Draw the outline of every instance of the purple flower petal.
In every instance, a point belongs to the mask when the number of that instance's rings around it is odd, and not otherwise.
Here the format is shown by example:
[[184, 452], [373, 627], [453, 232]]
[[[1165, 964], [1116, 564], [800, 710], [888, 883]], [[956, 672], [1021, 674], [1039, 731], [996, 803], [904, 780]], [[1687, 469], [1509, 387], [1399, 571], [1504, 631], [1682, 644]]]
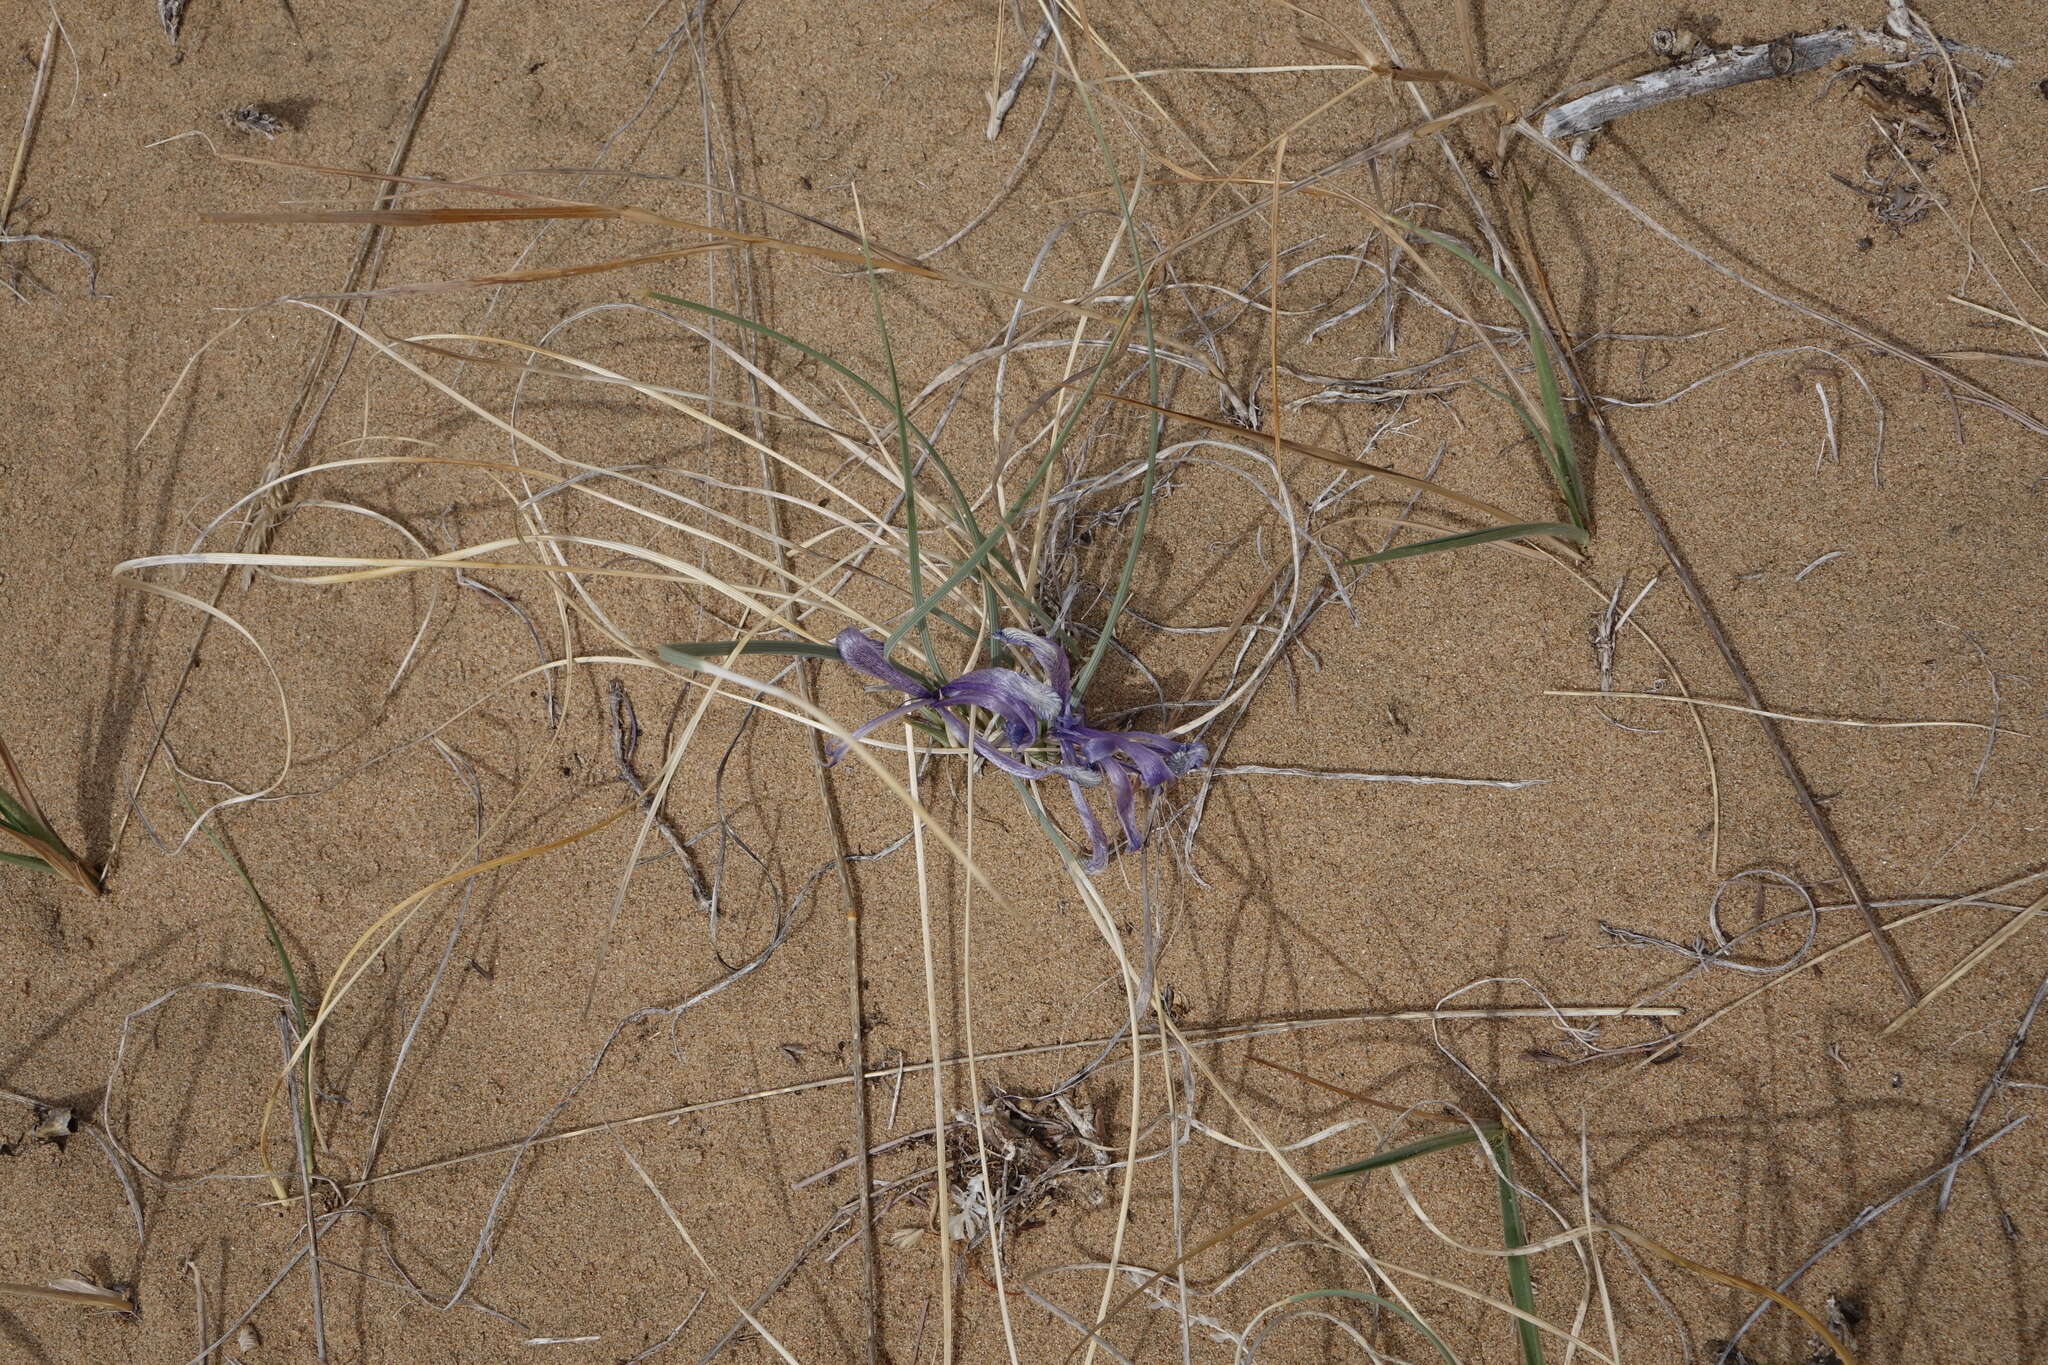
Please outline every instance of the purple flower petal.
[[[1072, 669], [1064, 648], [1050, 638], [1015, 630], [998, 630], [996, 639], [1031, 660], [1046, 677], [1043, 682], [1015, 668], [982, 668], [942, 683], [937, 689], [889, 662], [881, 644], [851, 627], [835, 638], [842, 660], [861, 673], [906, 695], [910, 699], [852, 731], [855, 740], [922, 709], [934, 713], [962, 746], [1000, 770], [1030, 782], [1054, 775], [1065, 779], [1090, 847], [1084, 870], [1093, 875], [1106, 869], [1114, 848], [1088, 802], [1087, 788], [1108, 785], [1121, 829], [1131, 850], [1145, 843], [1137, 806], [1137, 791], [1158, 789], [1210, 761], [1204, 745], [1149, 731], [1102, 729], [1089, 725], [1072, 691]], [[999, 718], [1009, 750], [976, 733], [957, 712], [975, 707]], [[1058, 744], [1060, 762], [1020, 753], [1043, 736]]]
[[1136, 818], [1135, 799], [1129, 776], [1119, 764], [1111, 763], [1103, 766], [1103, 773], [1114, 795], [1114, 805], [1131, 849], [1135, 850], [1143, 847], [1143, 835]]
[[1117, 745], [1117, 753], [1135, 769], [1142, 784], [1149, 789], [1161, 787], [1172, 781], [1174, 776], [1167, 757], [1173, 746], [1159, 736], [1134, 734], [1125, 737]]
[[[914, 699], [870, 719], [848, 734], [852, 742], [857, 743], [878, 728], [893, 721], [903, 719], [928, 704], [921, 699]], [[851, 746], [835, 740], [828, 745], [828, 762], [836, 763]]]
[[1162, 786], [1174, 778], [1167, 756], [1177, 745], [1163, 737], [1142, 732], [1105, 731], [1077, 723], [1070, 717], [1058, 727], [1061, 737], [1078, 748], [1085, 761], [1100, 766], [1114, 766], [1121, 760], [1135, 769], [1142, 783], [1148, 788]]
[[[944, 709], [950, 702], [923, 698], [914, 698], [869, 720], [850, 733], [851, 741], [858, 742], [887, 723], [906, 719], [917, 712], [930, 709], [942, 720], [957, 742], [1004, 771], [1025, 780], [1035, 780], [1054, 773], [1056, 769], [1036, 767], [1004, 753], [973, 732], [959, 717]], [[827, 763], [838, 763], [850, 746], [835, 741], [828, 745]]]
[[1092, 875], [1102, 872], [1108, 865], [1110, 851], [1100, 825], [1088, 803], [1085, 792], [1079, 783], [1069, 780], [1069, 787], [1071, 796], [1084, 831], [1088, 836], [1090, 847], [1090, 855], [1083, 869]]
[[1064, 650], [1049, 638], [1018, 630], [1005, 629], [996, 631], [996, 637], [1006, 645], [1031, 655], [1045, 674], [1048, 682], [1064, 703], [1071, 706], [1073, 702], [1071, 670], [1069, 661]]
[[843, 662], [858, 671], [897, 690], [913, 696], [930, 697], [931, 691], [925, 683], [889, 662], [881, 643], [866, 636], [856, 628], [848, 627], [837, 635], [834, 641]]
[[963, 675], [943, 684], [940, 694], [943, 705], [971, 704], [998, 716], [1005, 722], [1007, 736], [1012, 746], [1020, 747], [1035, 741], [1041, 725], [1053, 721], [1060, 712], [1060, 701], [1049, 686], [1011, 669], [987, 668]]

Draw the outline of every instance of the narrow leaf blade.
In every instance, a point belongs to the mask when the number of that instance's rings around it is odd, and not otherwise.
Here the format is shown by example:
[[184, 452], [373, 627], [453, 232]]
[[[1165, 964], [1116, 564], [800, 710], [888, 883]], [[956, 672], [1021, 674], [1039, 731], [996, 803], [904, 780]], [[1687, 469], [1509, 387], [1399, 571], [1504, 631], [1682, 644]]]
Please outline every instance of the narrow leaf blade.
[[1574, 542], [1585, 542], [1588, 533], [1572, 524], [1543, 522], [1491, 527], [1394, 547], [1369, 555], [1344, 561], [1348, 565], [1366, 565], [1507, 540], [1517, 540], [1540, 536], [1547, 536]]

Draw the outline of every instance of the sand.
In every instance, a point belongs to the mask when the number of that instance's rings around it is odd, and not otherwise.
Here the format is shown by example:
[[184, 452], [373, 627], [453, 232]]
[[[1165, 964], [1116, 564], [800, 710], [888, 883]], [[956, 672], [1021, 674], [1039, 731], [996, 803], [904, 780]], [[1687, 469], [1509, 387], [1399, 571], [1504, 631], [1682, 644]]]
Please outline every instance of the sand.
[[[844, 928], [805, 738], [718, 702], [690, 736], [667, 812], [686, 835], [726, 814], [730, 836], [692, 846], [720, 884], [714, 923], [673, 857], [643, 866], [615, 904], [635, 818], [438, 893], [354, 983], [323, 1040], [313, 1210], [321, 1218], [319, 1309], [301, 1252], [308, 1209], [274, 1202], [254, 1143], [279, 1075], [282, 982], [259, 912], [222, 850], [246, 867], [310, 992], [334, 981], [379, 918], [440, 877], [595, 825], [629, 804], [605, 721], [608, 682], [628, 686], [658, 775], [702, 693], [620, 665], [577, 669], [551, 699], [527, 625], [503, 602], [442, 574], [296, 588], [234, 579], [221, 603], [276, 664], [291, 724], [248, 637], [115, 577], [133, 557], [187, 551], [283, 451], [286, 464], [425, 453], [504, 462], [505, 433], [361, 345], [309, 437], [294, 412], [326, 320], [273, 301], [343, 288], [360, 228], [200, 224], [200, 213], [358, 205], [371, 187], [216, 155], [382, 170], [407, 126], [449, 12], [440, 6], [227, 6], [196, 0], [173, 47], [147, 5], [63, 4], [59, 47], [10, 229], [65, 240], [1, 248], [5, 735], [58, 828], [94, 864], [110, 862], [108, 895], [10, 874], [0, 883], [0, 1280], [121, 1285], [133, 1315], [0, 1297], [0, 1358], [345, 1361], [863, 1360], [863, 1250], [842, 1224], [854, 1145], [848, 1086], [669, 1111], [844, 1076], [849, 1065]], [[1636, 620], [1704, 698], [1741, 697], [1612, 466], [1591, 464], [1590, 592], [1555, 568], [1485, 549], [1376, 570], [1318, 617], [1230, 735], [1229, 764], [1540, 781], [1518, 790], [1218, 777], [1183, 862], [1180, 824], [1096, 880], [1126, 951], [1152, 937], [1179, 1026], [1492, 1005], [1626, 1005], [1656, 994], [1686, 1027], [1769, 978], [1714, 969], [1657, 994], [1688, 965], [1602, 927], [1703, 940], [1716, 885], [1766, 867], [1827, 904], [1848, 898], [1757, 724], [1738, 712], [1708, 717], [1721, 819], [1680, 705], [1549, 692], [1598, 687], [1599, 594], [1659, 578]], [[1528, 226], [1594, 391], [1632, 403], [1776, 349], [1667, 403], [1605, 410], [1761, 695], [1775, 709], [1816, 717], [2000, 721], [1984, 731], [1792, 725], [1783, 731], [1868, 897], [1899, 918], [1911, 899], [1961, 896], [2041, 866], [2042, 441], [1661, 242], [1530, 147]], [[1950, 1157], [2039, 980], [2039, 928], [2024, 931], [1901, 1031], [1879, 1035], [1904, 1002], [1876, 954], [1850, 947], [1690, 1038], [1673, 1059], [1588, 1058], [1549, 1020], [1345, 1023], [1159, 1063], [1155, 1025], [1136, 1074], [1121, 1053], [1076, 1086], [1103, 1160], [1121, 1160], [1141, 1113], [1122, 1262], [1151, 1269], [1291, 1189], [1254, 1134], [1314, 1172], [1438, 1130], [1259, 1063], [1398, 1105], [1516, 1112], [1531, 1238], [1582, 1223], [1581, 1141], [1598, 1218], [1642, 1230], [1686, 1257], [1776, 1285], [1863, 1211], [1922, 1181]], [[994, 4], [704, 5], [695, 9], [475, 3], [463, 13], [404, 160], [408, 174], [472, 178], [702, 219], [718, 184], [921, 251], [955, 274], [1074, 297], [1115, 242], [1104, 160], [1052, 48], [1024, 86], [999, 140], [985, 138], [991, 80], [1008, 80], [1030, 37]], [[1676, 233], [1769, 289], [1923, 352], [2011, 353], [1946, 363], [2027, 413], [2048, 413], [2035, 343], [2022, 330], [1949, 302], [1952, 293], [2009, 310], [1955, 225], [2038, 323], [2047, 42], [2031, 6], [1997, 2], [1928, 17], [2011, 60], [1969, 104], [1982, 211], [1973, 218], [1967, 155], [1926, 156], [1945, 206], [1896, 229], [1831, 177], [1860, 181], [1873, 134], [1866, 105], [1821, 75], [1749, 86], [1616, 126], [1584, 162]], [[2028, 1121], [1961, 1168], [1946, 1210], [1923, 1188], [1825, 1256], [1789, 1291], [1859, 1307], [1862, 1361], [2014, 1362], [2041, 1354], [2043, 1133]], [[624, 374], [737, 394], [738, 370], [669, 323], [603, 306], [673, 292], [759, 317], [871, 376], [885, 373], [873, 300], [846, 268], [765, 249], [500, 290], [377, 299], [378, 336], [481, 333], [539, 343]], [[1102, 1038], [1127, 1018], [1116, 960], [1015, 794], [977, 779], [974, 855], [995, 889], [978, 891], [935, 849], [925, 899], [940, 957], [939, 1043], [983, 1052]], [[1185, 234], [1229, 202], [1140, 159], [1137, 139], [1183, 166], [1270, 175], [1272, 143], [1356, 73], [1170, 75], [1100, 86], [1095, 109], [1145, 220]], [[1241, 1232], [1189, 1265], [1185, 1340], [1179, 1289], [1121, 1316], [1105, 1338], [1129, 1359], [1225, 1360], [1261, 1309], [1308, 1290], [1371, 1287], [1320, 1216], [1296, 1210]], [[1448, 2], [1381, 11], [1410, 61], [1463, 70], [1472, 55], [1516, 100], [1648, 69], [1654, 5], [1477, 4], [1477, 54]], [[1287, 432], [1552, 520], [1540, 466], [1513, 418], [1473, 385], [1398, 406], [1312, 403], [1284, 413]], [[1191, 465], [1157, 506], [1132, 605], [1147, 622], [1215, 628], [1233, 621], [1286, 559], [1268, 504], [1243, 478]], [[501, 472], [392, 463], [311, 482], [272, 548], [295, 555], [406, 555], [516, 532]], [[756, 458], [660, 405], [422, 355], [417, 363], [567, 456], [745, 483]], [[855, 865], [865, 915], [870, 1112], [878, 1145], [932, 1125], [920, 883], [908, 850]], [[1368, 232], [1355, 210], [1297, 195], [1176, 261], [1174, 334], [1213, 309], [1214, 356], [1240, 392], [1270, 398], [1261, 293], [1274, 243], [1302, 264]], [[1114, 1248], [1122, 1175], [1081, 1171], [1010, 1231], [1003, 1250], [1016, 1355], [1069, 1358]], [[1314, 44], [1371, 36], [1358, 13], [1209, 4], [1089, 8], [1130, 69], [1332, 63]], [[679, 239], [631, 224], [441, 226], [391, 232], [375, 267], [383, 285], [648, 252]], [[1290, 277], [1280, 292], [1282, 358], [1305, 374], [1367, 375], [1434, 357], [1461, 335], [1447, 317], [1406, 299], [1397, 361], [1380, 355], [1376, 310], [1310, 338], [1376, 278], [1343, 260]], [[1598, 1241], [1626, 1360], [1708, 1359], [1759, 1299]], [[930, 1142], [904, 1141], [874, 1158], [886, 1199], [878, 1251], [884, 1357], [918, 1361], [941, 1350], [938, 1238], [916, 1179]], [[1008, 298], [926, 279], [883, 285], [890, 346], [908, 391], [1001, 336]], [[1375, 1255], [1500, 1298], [1499, 1259], [1433, 1236], [1383, 1176], [1329, 1199]], [[1499, 1247], [1494, 1181], [1471, 1147], [1403, 1167], [1441, 1232], [1470, 1246]], [[637, 640], [729, 635], [703, 590], [594, 579], [593, 599]], [[1442, 154], [1427, 145], [1340, 183], [1447, 230], [1467, 230]], [[1292, 175], [1407, 124], [1413, 109], [1383, 82], [1289, 135]], [[1902, 962], [1923, 991], [2011, 915], [1951, 909], [1897, 931]], [[1466, 1361], [1518, 1358], [1509, 1321], [1470, 1297], [1396, 1277]], [[1811, 4], [1732, 4], [1690, 24], [1716, 44], [1876, 20]], [[971, 1257], [955, 1289], [953, 1354], [1009, 1358], [990, 1256]], [[1123, 637], [1172, 695], [1199, 693], [1217, 638], [1128, 623]], [[834, 774], [850, 846], [889, 850], [904, 810], [864, 768]], [[1270, 1325], [1266, 1361], [1368, 1358], [1343, 1330], [1314, 1317]], [[985, 373], [945, 430], [965, 483], [979, 487], [992, 461]], [[1859, 932], [1852, 907], [1746, 944], [1745, 962], [1817, 953]], [[0, 117], [26, 107], [44, 35], [28, 5], [9, 23]], [[1035, 1095], [1096, 1056], [1090, 1049], [983, 1063], [982, 1083]], [[1588, 1278], [1573, 1249], [1535, 1257], [1535, 1294], [1566, 1327]], [[1353, 1299], [1316, 1304], [1407, 1359], [1435, 1358], [1420, 1336]], [[560, 651], [551, 589], [531, 575], [478, 571]], [[1808, 1360], [1814, 1339], [1781, 1308], [1742, 1347], [1757, 1362]], [[668, 1116], [426, 1172], [408, 1169], [557, 1130], [633, 1116]], [[965, 837], [963, 768], [938, 759], [925, 773], [935, 817]], [[1625, 638], [1612, 687], [1675, 694], [1672, 670]], [[48, 1107], [69, 1107], [127, 1156], [31, 1133]], [[773, 372], [845, 420], [829, 372], [778, 351]], [[1104, 712], [1152, 697], [1142, 673], [1113, 655], [1095, 693]], [[1060, 373], [1063, 351], [1018, 360], [1006, 423]], [[847, 725], [886, 704], [828, 669], [821, 702]], [[1141, 451], [1142, 424], [1119, 413], [1087, 458], [1102, 470]], [[1112, 583], [1127, 526], [1108, 525], [1072, 568]], [[822, 474], [842, 453], [813, 431], [789, 430], [784, 448]], [[2039, 1090], [2002, 1089], [1979, 1139], [2038, 1107]], [[142, 577], [211, 601], [219, 571], [164, 568]], [[589, 506], [562, 528], [596, 539], [645, 524]], [[288, 126], [273, 139], [229, 128], [222, 111], [267, 106]], [[195, 830], [182, 804], [269, 791]], [[709, 508], [758, 517], [760, 498], [692, 484]], [[1480, 314], [1510, 321], [1470, 276], [1434, 260]], [[1305, 503], [1333, 471], [1296, 458], [1288, 486]], [[1729, 932], [1755, 921], [1751, 884], [1723, 897]], [[1217, 392], [1184, 378], [1173, 401], [1214, 415]], [[1492, 137], [1468, 120], [1453, 145], [1468, 168]], [[856, 586], [864, 610], [901, 610], [901, 593]], [[1657, 1025], [1621, 1023], [1606, 1046], [1654, 1039]], [[774, 233], [848, 243], [765, 212]], [[1343, 544], [1376, 548], [1387, 523], [1360, 523]], [[1358, 509], [1393, 514], [1406, 492], [1374, 492]], [[1784, 915], [1803, 904], [1781, 886], [1763, 903]]]

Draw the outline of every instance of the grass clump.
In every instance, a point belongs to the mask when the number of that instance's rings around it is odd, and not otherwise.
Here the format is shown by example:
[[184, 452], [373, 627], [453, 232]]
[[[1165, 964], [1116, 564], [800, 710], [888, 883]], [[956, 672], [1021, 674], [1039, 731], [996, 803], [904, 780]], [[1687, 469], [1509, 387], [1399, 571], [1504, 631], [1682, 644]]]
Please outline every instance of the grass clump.
[[0, 767], [4, 767], [5, 786], [0, 788], [0, 828], [13, 842], [17, 851], [0, 850], [0, 861], [19, 867], [47, 871], [67, 879], [95, 895], [103, 894], [103, 887], [98, 876], [54, 832], [34, 796], [26, 778], [4, 741], [0, 741]]

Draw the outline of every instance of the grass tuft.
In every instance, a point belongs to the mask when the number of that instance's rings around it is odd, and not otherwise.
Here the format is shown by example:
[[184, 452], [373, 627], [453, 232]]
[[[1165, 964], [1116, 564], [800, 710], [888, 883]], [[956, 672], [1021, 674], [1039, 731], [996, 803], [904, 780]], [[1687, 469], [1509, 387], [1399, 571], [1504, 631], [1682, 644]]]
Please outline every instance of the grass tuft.
[[0, 851], [0, 862], [22, 867], [43, 870], [63, 876], [97, 896], [104, 890], [97, 875], [53, 832], [25, 777], [4, 741], [0, 741], [0, 766], [4, 766], [6, 784], [0, 787], [0, 829], [16, 843], [20, 852]]

